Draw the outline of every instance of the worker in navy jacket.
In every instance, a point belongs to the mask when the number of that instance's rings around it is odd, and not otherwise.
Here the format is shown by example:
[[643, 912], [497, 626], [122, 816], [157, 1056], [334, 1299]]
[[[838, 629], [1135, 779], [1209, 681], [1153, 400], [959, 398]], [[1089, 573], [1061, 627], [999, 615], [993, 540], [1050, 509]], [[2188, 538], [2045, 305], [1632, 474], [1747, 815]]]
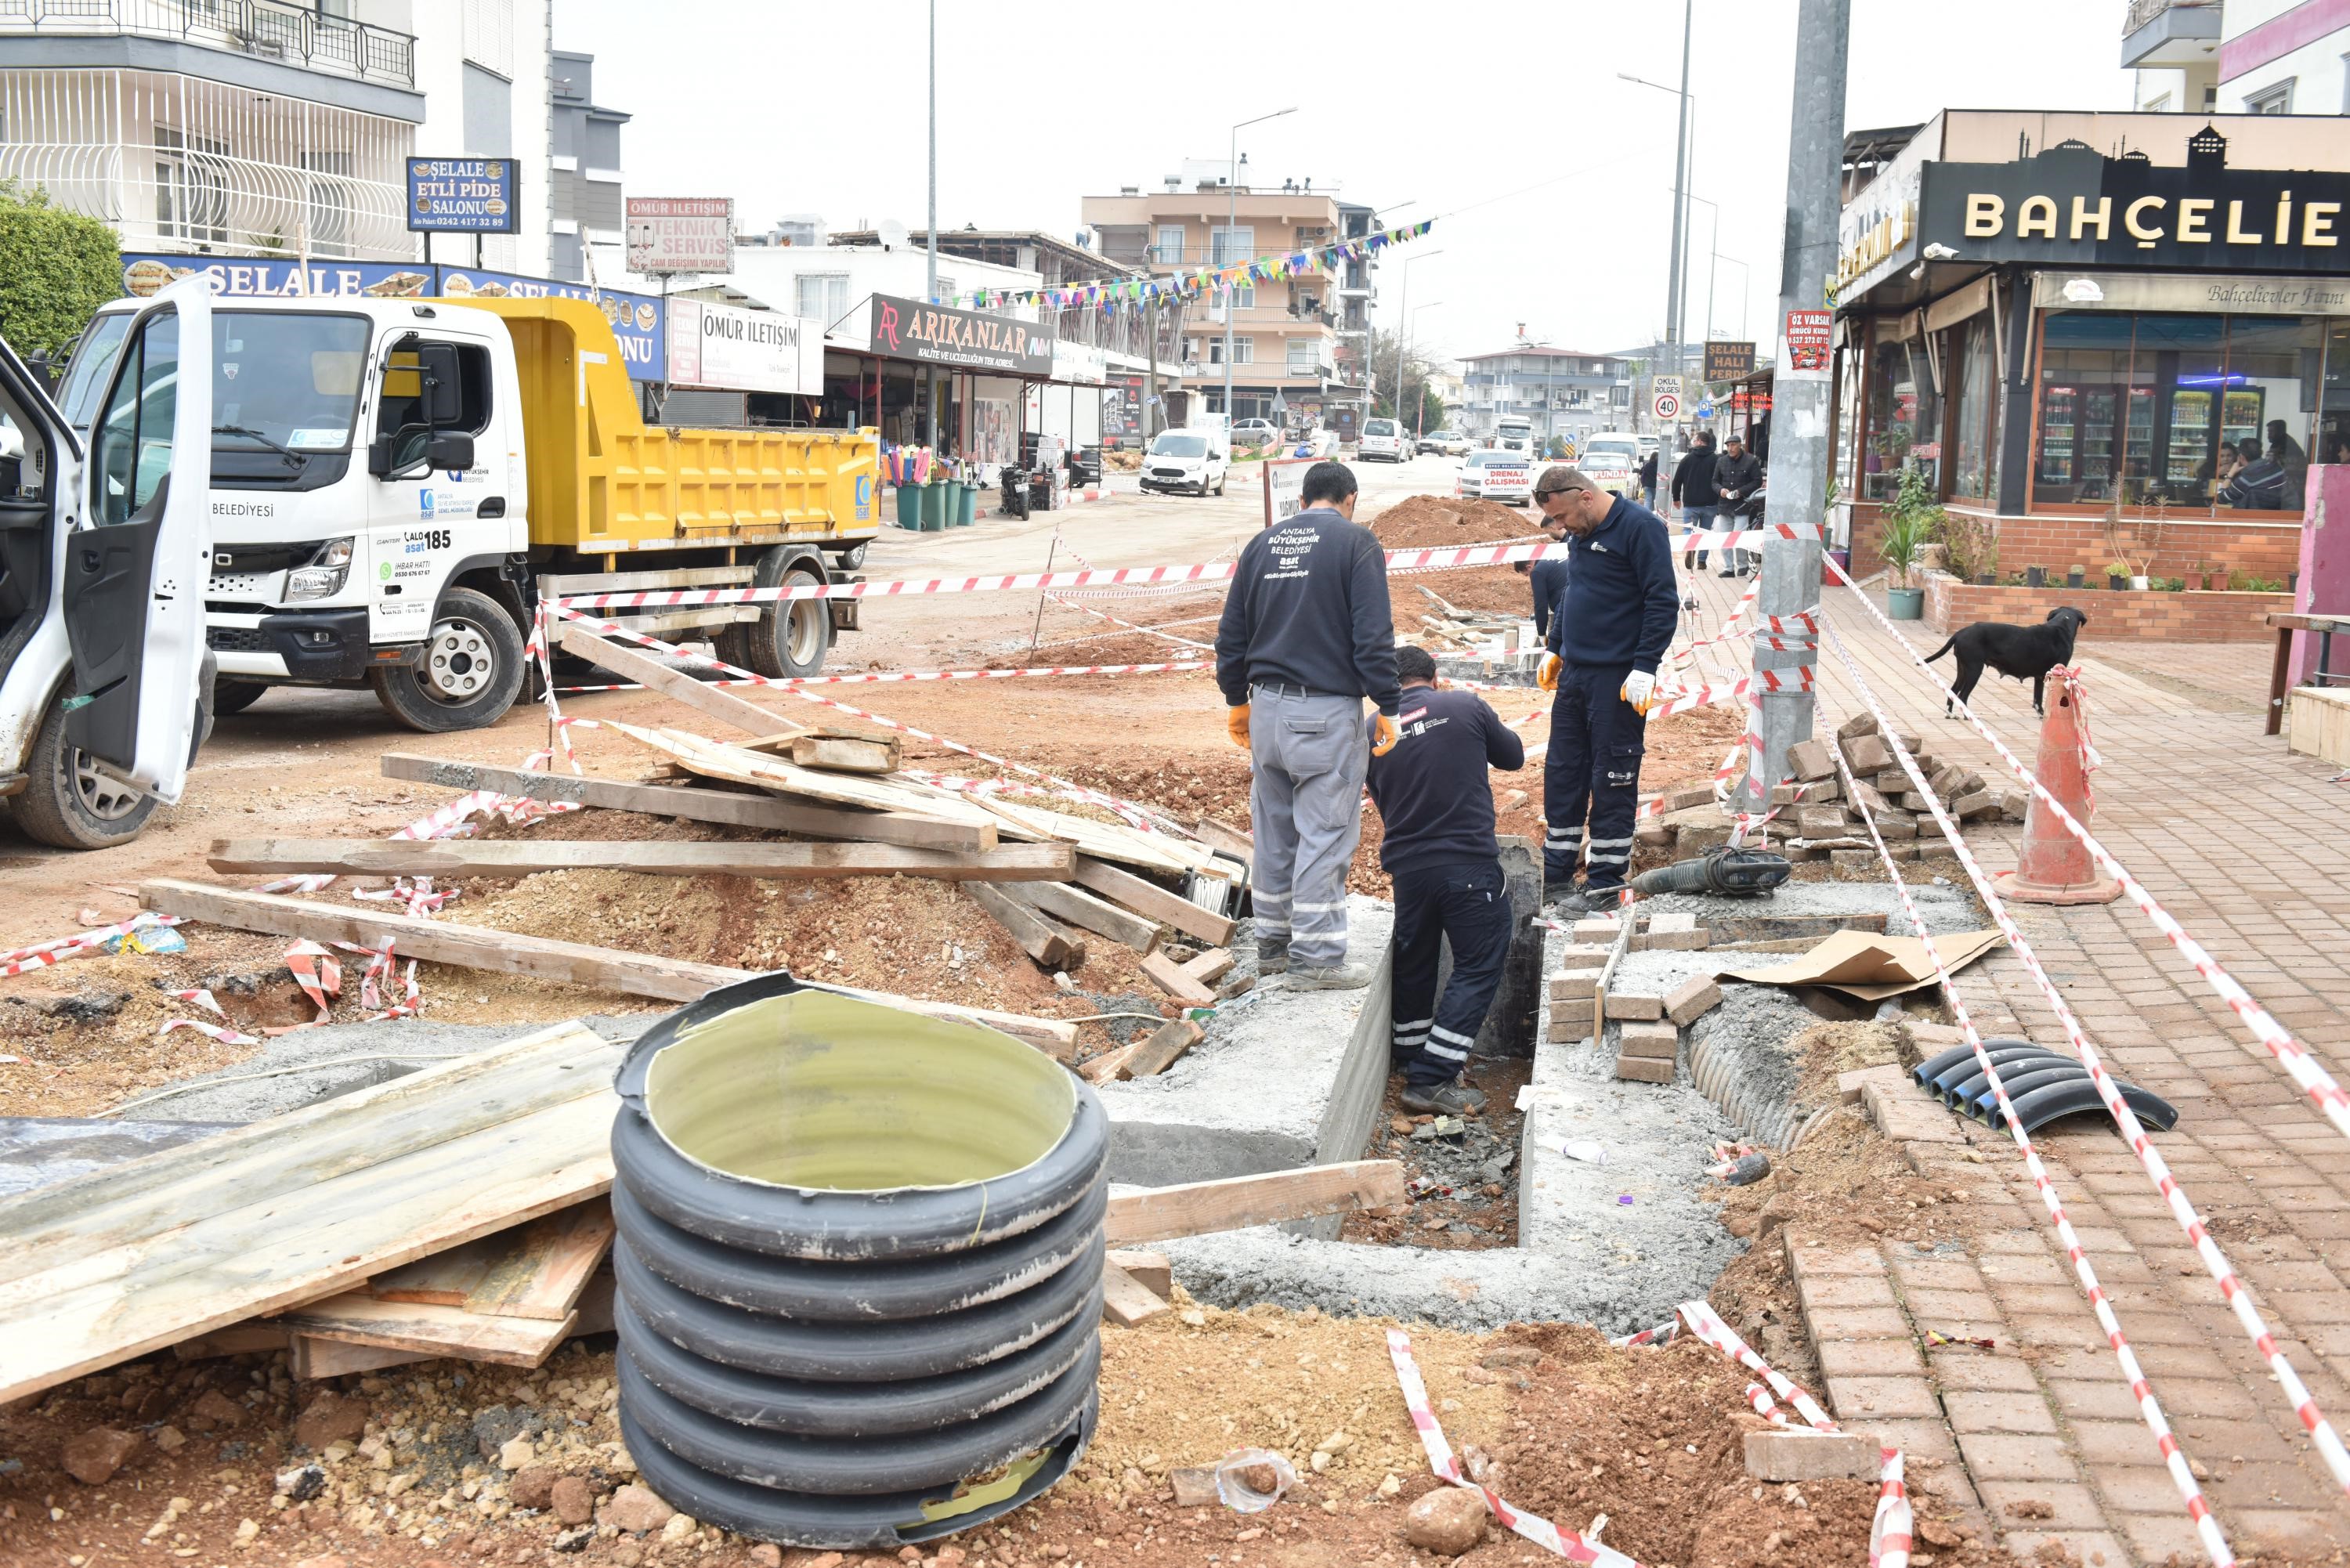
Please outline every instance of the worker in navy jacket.
[[[1663, 520], [1635, 503], [1607, 494], [1575, 468], [1553, 466], [1536, 482], [1535, 497], [1545, 517], [1562, 524], [1569, 536], [1568, 591], [1551, 624], [1537, 684], [1555, 693], [1544, 777], [1544, 898], [1574, 913], [1612, 904], [1627, 878], [1647, 713], [1653, 704], [1658, 668], [1673, 635], [1679, 612], [1670, 544]], [[1585, 859], [1587, 877], [1579, 889], [1572, 880], [1578, 857]]]
[[1550, 552], [1534, 562], [1513, 562], [1513, 570], [1529, 577], [1532, 598], [1532, 614], [1536, 639], [1546, 644], [1549, 627], [1564, 599], [1569, 572], [1565, 549], [1556, 547], [1565, 535], [1562, 526], [1546, 516], [1542, 521], [1543, 532], [1553, 544]]
[[[1525, 763], [1523, 740], [1471, 691], [1435, 690], [1435, 659], [1422, 648], [1405, 646], [1395, 652], [1402, 699], [1397, 745], [1369, 761], [1367, 784], [1384, 826], [1380, 862], [1394, 884], [1391, 1060], [1407, 1075], [1400, 1103], [1413, 1112], [1474, 1114], [1484, 1108], [1485, 1096], [1458, 1080], [1498, 989], [1513, 934], [1513, 910], [1500, 862], [1488, 767], [1518, 770]], [[1450, 940], [1454, 967], [1439, 997], [1438, 976], [1441, 948]]]

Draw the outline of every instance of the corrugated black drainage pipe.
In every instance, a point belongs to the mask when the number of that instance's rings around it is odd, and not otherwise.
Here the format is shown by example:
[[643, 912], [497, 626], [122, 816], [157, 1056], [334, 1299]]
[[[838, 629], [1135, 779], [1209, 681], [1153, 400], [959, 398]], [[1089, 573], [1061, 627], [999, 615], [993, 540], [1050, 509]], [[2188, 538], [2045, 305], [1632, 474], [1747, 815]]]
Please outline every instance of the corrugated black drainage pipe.
[[713, 992], [643, 1034], [619, 1069], [614, 1133], [618, 1360], [621, 1432], [646, 1483], [685, 1513], [756, 1539], [799, 1546], [888, 1551], [972, 1527], [1023, 1505], [1057, 1482], [1086, 1451], [1096, 1417], [1107, 1120], [1090, 1088], [1041, 1053], [995, 1031], [851, 998], [775, 973]]

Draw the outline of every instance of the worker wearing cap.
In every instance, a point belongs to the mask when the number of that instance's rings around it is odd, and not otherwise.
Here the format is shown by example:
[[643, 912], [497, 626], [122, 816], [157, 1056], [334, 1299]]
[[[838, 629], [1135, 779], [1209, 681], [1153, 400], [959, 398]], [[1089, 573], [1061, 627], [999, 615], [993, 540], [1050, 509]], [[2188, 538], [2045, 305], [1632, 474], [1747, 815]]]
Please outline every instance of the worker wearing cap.
[[1360, 800], [1368, 757], [1362, 739], [1363, 701], [1372, 701], [1375, 755], [1394, 747], [1399, 701], [1395, 643], [1383, 551], [1371, 531], [1352, 522], [1358, 485], [1345, 464], [1323, 461], [1306, 471], [1298, 514], [1252, 537], [1239, 556], [1216, 637], [1217, 680], [1229, 705], [1228, 733], [1252, 757], [1253, 889], [1260, 974], [1286, 972], [1293, 988], [1356, 990], [1369, 983], [1368, 966], [1347, 963], [1346, 883], [1360, 833]]
[[[1486, 1096], [1458, 1080], [1498, 988], [1513, 936], [1513, 909], [1500, 861], [1489, 769], [1519, 770], [1525, 763], [1523, 741], [1475, 693], [1435, 689], [1436, 663], [1426, 649], [1406, 646], [1395, 651], [1402, 698], [1398, 744], [1370, 761], [1367, 783], [1383, 826], [1380, 862], [1394, 884], [1391, 1060], [1407, 1076], [1400, 1101], [1408, 1110], [1463, 1115], [1482, 1111]], [[1449, 940], [1454, 966], [1439, 996], [1440, 950]]]
[[[1575, 913], [1611, 902], [1627, 880], [1631, 853], [1647, 713], [1653, 701], [1657, 670], [1675, 629], [1679, 610], [1669, 539], [1663, 521], [1638, 504], [1607, 494], [1572, 467], [1553, 466], [1538, 480], [1534, 495], [1545, 517], [1562, 524], [1569, 537], [1566, 595], [1552, 619], [1537, 684], [1555, 694], [1544, 778], [1544, 898]], [[1578, 857], [1588, 868], [1580, 890], [1572, 881]]]

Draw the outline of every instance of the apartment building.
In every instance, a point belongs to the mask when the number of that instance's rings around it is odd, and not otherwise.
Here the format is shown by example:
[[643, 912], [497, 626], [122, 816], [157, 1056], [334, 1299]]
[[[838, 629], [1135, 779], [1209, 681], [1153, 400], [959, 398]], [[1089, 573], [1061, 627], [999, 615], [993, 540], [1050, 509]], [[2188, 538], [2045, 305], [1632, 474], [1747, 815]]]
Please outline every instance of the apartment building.
[[1497, 420], [1508, 414], [1527, 418], [1538, 446], [1555, 435], [1581, 437], [1596, 431], [1632, 429], [1631, 364], [1622, 357], [1522, 343], [1507, 349], [1461, 358], [1462, 401], [1452, 415], [1454, 427], [1480, 439], [1492, 435]]
[[589, 244], [621, 244], [624, 229], [620, 137], [629, 114], [597, 104], [593, 89], [594, 57], [582, 53], [555, 50], [551, 57], [551, 211], [550, 275], [575, 282], [585, 281], [585, 254]]
[[198, 255], [406, 261], [422, 257], [421, 241], [405, 224], [405, 161], [411, 155], [510, 157], [521, 165], [517, 234], [484, 236], [482, 266], [544, 275], [550, 263], [550, 0], [31, 0], [0, 8], [0, 177], [44, 188], [59, 204], [109, 222], [129, 251]]
[[2135, 105], [2140, 111], [2234, 114], [2336, 116], [2350, 112], [2350, 10], [2334, 0], [2131, 0], [2125, 12], [2121, 64], [2136, 72]]
[[[1191, 301], [1185, 319], [1180, 372], [1194, 411], [1225, 412], [1226, 328], [1231, 332], [1232, 415], [1235, 419], [1278, 418], [1293, 426], [1353, 423], [1366, 401], [1363, 371], [1375, 263], [1345, 263], [1344, 270], [1241, 286], [1231, 292], [1229, 323], [1224, 301], [1205, 296]], [[1100, 235], [1105, 256], [1159, 275], [1227, 265], [1359, 237], [1378, 225], [1373, 208], [1342, 202], [1334, 189], [1286, 179], [1278, 189], [1251, 184], [1244, 162], [1236, 186], [1227, 183], [1225, 161], [1190, 161], [1155, 192], [1127, 186], [1116, 195], [1083, 198], [1082, 220]]]

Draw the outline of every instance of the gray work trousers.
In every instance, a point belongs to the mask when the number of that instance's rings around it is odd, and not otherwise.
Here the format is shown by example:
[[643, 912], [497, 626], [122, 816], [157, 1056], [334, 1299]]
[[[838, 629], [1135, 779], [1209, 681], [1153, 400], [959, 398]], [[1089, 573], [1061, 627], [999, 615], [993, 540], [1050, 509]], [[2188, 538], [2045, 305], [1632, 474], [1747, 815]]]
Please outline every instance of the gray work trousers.
[[1259, 941], [1287, 940], [1293, 966], [1330, 968], [1345, 961], [1347, 944], [1347, 879], [1361, 828], [1360, 801], [1368, 761], [1368, 742], [1359, 698], [1289, 694], [1259, 685], [1251, 690], [1252, 824], [1254, 844], [1252, 897]]

